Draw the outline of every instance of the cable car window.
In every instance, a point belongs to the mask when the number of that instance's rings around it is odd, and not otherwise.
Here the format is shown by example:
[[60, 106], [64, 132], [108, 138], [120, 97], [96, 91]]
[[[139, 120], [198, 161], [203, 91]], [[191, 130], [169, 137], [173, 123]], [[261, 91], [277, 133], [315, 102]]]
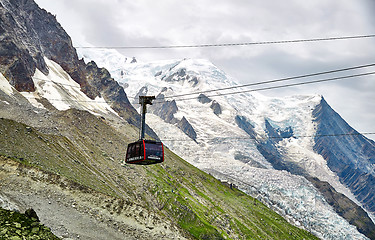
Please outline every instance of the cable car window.
[[159, 160], [162, 161], [163, 157], [163, 147], [161, 143], [155, 142], [153, 143], [145, 142], [146, 158], [147, 159]]
[[132, 143], [131, 142], [128, 146], [126, 157], [126, 162], [134, 164], [147, 165], [151, 164], [160, 163], [164, 161], [164, 153], [163, 144], [160, 142], [149, 140], [140, 140], [140, 141]]

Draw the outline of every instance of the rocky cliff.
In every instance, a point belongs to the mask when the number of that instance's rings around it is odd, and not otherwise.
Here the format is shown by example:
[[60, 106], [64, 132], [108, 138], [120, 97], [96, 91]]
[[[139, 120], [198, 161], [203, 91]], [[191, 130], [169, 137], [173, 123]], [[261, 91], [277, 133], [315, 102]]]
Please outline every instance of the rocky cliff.
[[[22, 93], [23, 91], [32, 92], [36, 90], [32, 78], [36, 69], [47, 75], [49, 71], [44, 58], [47, 58], [59, 64], [70, 76], [75, 81], [80, 85], [81, 91], [85, 93], [89, 98], [103, 97], [113, 108], [118, 114], [130, 123], [139, 127], [140, 118], [134, 108], [130, 103], [124, 90], [117, 82], [112, 79], [108, 71], [99, 67], [93, 62], [86, 64], [83, 60], [78, 58], [76, 50], [73, 46], [70, 37], [57, 21], [55, 16], [42, 9], [32, 0], [1, 0], [0, 17], [1, 22], [0, 31], [1, 36], [0, 47], [0, 71], [13, 87]], [[156, 134], [148, 127], [146, 133], [157, 139]]]
[[314, 118], [318, 127], [317, 132], [317, 136], [322, 135], [338, 134], [343, 133], [344, 135], [336, 137], [316, 137], [315, 142], [314, 150], [323, 156], [331, 170], [336, 172], [342, 182], [346, 184], [364, 205], [368, 209], [373, 212], [375, 211], [375, 173], [373, 167], [375, 163], [375, 144], [372, 140], [368, 139], [361, 135], [351, 127], [322, 99], [320, 103], [313, 112]]

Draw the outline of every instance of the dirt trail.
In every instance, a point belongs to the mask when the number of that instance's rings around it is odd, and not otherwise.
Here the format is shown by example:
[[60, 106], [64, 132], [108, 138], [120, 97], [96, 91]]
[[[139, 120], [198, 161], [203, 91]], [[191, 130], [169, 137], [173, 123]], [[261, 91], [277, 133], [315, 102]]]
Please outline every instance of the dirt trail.
[[[75, 189], [63, 188], [59, 185], [69, 185], [63, 179], [59, 179], [57, 183], [42, 180], [50, 177], [46, 173], [33, 169], [24, 169], [17, 163], [0, 157], [0, 204], [23, 212], [30, 207], [34, 209], [40, 218], [41, 223], [51, 228], [52, 232], [57, 236], [63, 239], [83, 239], [87, 240], [110, 239], [116, 240], [141, 239], [185, 239], [178, 233], [180, 232], [167, 224], [160, 224], [160, 220], [156, 225], [150, 219], [146, 219], [144, 223], [140, 222], [142, 218], [132, 215], [133, 213], [122, 211], [111, 211], [119, 208], [119, 206], [112, 206], [121, 201], [116, 201], [111, 197], [87, 190], [82, 191]], [[127, 210], [132, 210], [141, 216], [148, 213], [138, 206], [121, 206]]]

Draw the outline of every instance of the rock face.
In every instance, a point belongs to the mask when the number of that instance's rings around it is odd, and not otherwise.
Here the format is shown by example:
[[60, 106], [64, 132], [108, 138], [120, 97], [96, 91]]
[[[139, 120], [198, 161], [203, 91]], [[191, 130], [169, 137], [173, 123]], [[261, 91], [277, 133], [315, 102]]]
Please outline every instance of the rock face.
[[185, 134], [191, 138], [191, 139], [196, 140], [197, 135], [194, 129], [191, 125], [184, 116], [179, 123], [177, 125]]
[[198, 101], [204, 104], [207, 103], [211, 102], [212, 100], [210, 98], [203, 94], [200, 94], [198, 97]]
[[[81, 59], [79, 59], [70, 37], [57, 21], [55, 16], [42, 9], [32, 0], [2, 0], [0, 3], [0, 18], [1, 22], [0, 29], [1, 38], [0, 45], [0, 71], [10, 83], [14, 87], [19, 91], [25, 91], [32, 92], [36, 90], [32, 78], [37, 68], [46, 75], [50, 72], [46, 65], [44, 58], [45, 57], [57, 63], [71, 76], [73, 80], [80, 84], [81, 90], [90, 98], [102, 97], [109, 102], [115, 111], [126, 120], [130, 123], [139, 126], [140, 118], [130, 103], [122, 87], [115, 81], [111, 77], [108, 71], [102, 68], [98, 68], [94, 61], [87, 64]], [[156, 137], [156, 135], [148, 127], [148, 133]]]
[[213, 110], [214, 114], [219, 115], [222, 113], [222, 109], [220, 105], [217, 101], [214, 100], [211, 105], [210, 108]]
[[48, 70], [41, 54], [42, 50], [40, 44], [33, 44], [38, 41], [37, 33], [32, 30], [30, 21], [28, 20], [34, 17], [33, 13], [37, 5], [32, 1], [20, 1], [16, 0], [11, 2], [5, 0], [0, 3], [0, 32], [1, 36], [0, 47], [0, 71], [17, 90], [22, 91], [35, 91], [34, 83], [31, 78], [37, 68], [44, 73], [48, 73]]
[[335, 172], [340, 177], [340, 181], [346, 184], [367, 209], [374, 213], [375, 209], [375, 175], [373, 167], [375, 163], [375, 143], [361, 135], [352, 128], [328, 105], [324, 99], [320, 103], [313, 112], [314, 117], [318, 127], [317, 132], [317, 136], [341, 133], [345, 134], [350, 133], [354, 135], [345, 135], [338, 137], [315, 137], [315, 143], [314, 150], [323, 156], [331, 170]]
[[157, 104], [150, 106], [150, 112], [158, 116], [165, 121], [169, 123], [174, 124], [180, 129], [188, 136], [192, 139], [196, 141], [197, 136], [196, 132], [192, 126], [185, 117], [185, 116], [180, 120], [175, 117], [174, 114], [177, 113], [178, 109], [177, 105], [175, 100], [169, 101], [168, 101], [164, 99], [164, 95], [161, 93], [155, 98], [158, 99], [158, 104]]
[[36, 68], [47, 75], [49, 71], [44, 60], [44, 56], [57, 63], [81, 86], [81, 90], [89, 97], [93, 99], [99, 95], [99, 91], [91, 86], [87, 81], [85, 70], [85, 64], [83, 60], [79, 60], [75, 49], [69, 36], [57, 21], [53, 15], [42, 9], [32, 0], [2, 0], [0, 8], [0, 14], [1, 24], [0, 31], [2, 39], [0, 43], [0, 71], [18, 91], [35, 91], [35, 87], [31, 77], [34, 75]]
[[128, 122], [139, 126], [138, 124], [140, 119], [135, 109], [131, 105], [123, 88], [113, 79], [108, 71], [104, 68], [98, 68], [95, 62], [91, 61], [85, 67], [84, 73], [86, 74], [87, 83], [96, 91], [99, 96], [103, 97], [106, 101], [110, 103], [112, 108], [122, 117], [128, 121]]
[[162, 103], [160, 103], [150, 106], [150, 112], [158, 116], [167, 122], [173, 124], [178, 122], [178, 121], [174, 116], [174, 115], [178, 110], [175, 100], [169, 101], [164, 100], [164, 95], [161, 93], [155, 98]]
[[256, 135], [254, 128], [250, 122], [243, 116], [238, 115], [235, 117], [235, 121], [238, 126], [248, 134], [252, 137], [255, 137]]
[[168, 76], [163, 77], [163, 80], [167, 82], [175, 82], [173, 81], [182, 82], [187, 82], [193, 86], [193, 87], [197, 85], [199, 82], [198, 78], [195, 76], [190, 76], [190, 75], [186, 73], [186, 69], [185, 68], [181, 68], [176, 72]]
[[1, 72], [18, 91], [35, 91], [34, 83], [31, 78], [35, 72], [36, 68], [45, 74], [49, 72], [43, 57], [46, 57], [52, 60], [59, 64], [74, 80], [80, 84], [84, 93], [92, 99], [98, 96], [98, 91], [91, 87], [87, 82], [84, 71], [85, 67], [85, 63], [81, 60], [79, 60], [75, 49], [73, 48], [71, 39], [53, 15], [42, 9], [32, 0], [3, 0], [1, 4], [0, 15], [2, 26], [0, 30], [2, 40], [0, 44], [0, 54]]

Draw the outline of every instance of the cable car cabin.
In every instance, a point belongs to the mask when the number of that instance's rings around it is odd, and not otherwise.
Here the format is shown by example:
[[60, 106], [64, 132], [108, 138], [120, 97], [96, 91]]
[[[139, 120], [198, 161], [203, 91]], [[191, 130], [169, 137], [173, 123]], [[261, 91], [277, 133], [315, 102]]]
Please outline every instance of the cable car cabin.
[[125, 162], [129, 164], [147, 165], [160, 163], [164, 161], [164, 148], [162, 142], [159, 142], [151, 140], [140, 140], [136, 142], [134, 142], [129, 144], [127, 150], [126, 158]]

